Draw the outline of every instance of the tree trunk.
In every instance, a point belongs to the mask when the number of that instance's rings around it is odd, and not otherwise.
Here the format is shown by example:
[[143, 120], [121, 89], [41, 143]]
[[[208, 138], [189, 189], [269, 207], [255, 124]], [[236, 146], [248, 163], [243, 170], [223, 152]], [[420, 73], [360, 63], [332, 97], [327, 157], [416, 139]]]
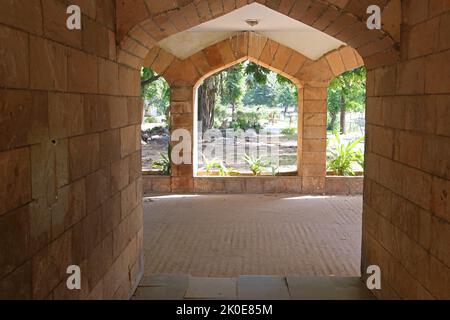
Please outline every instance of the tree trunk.
[[330, 111], [330, 115], [331, 117], [330, 122], [328, 130], [330, 130], [334, 132], [335, 128], [336, 130], [337, 114], [333, 112], [332, 114]]
[[341, 102], [340, 119], [340, 133], [342, 134], [346, 134], [346, 110], [345, 99], [343, 95], [341, 98]]
[[198, 106], [199, 108], [199, 120], [202, 124], [202, 134], [213, 127], [214, 123], [215, 108], [217, 87], [217, 82], [214, 76], [205, 80], [203, 84], [199, 87], [199, 102]]

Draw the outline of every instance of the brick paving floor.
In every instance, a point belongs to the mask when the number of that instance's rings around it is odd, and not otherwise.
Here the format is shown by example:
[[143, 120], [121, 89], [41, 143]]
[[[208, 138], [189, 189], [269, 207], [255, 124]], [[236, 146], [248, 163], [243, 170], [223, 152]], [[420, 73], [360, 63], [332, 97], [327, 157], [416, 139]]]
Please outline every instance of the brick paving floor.
[[311, 276], [322, 276], [359, 277], [360, 269], [362, 197], [316, 196], [213, 195], [185, 196], [170, 195], [158, 197], [156, 196], [144, 199], [144, 223], [145, 277], [164, 274], [188, 275], [196, 277], [238, 277], [242, 275]]

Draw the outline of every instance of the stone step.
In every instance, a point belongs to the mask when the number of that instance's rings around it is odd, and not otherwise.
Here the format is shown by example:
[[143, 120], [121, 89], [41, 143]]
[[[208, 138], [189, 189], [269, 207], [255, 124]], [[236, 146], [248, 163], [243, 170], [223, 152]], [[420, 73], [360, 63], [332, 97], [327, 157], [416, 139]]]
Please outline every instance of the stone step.
[[342, 277], [290, 276], [286, 277], [276, 276], [261, 276], [243, 275], [236, 278], [224, 278], [196, 277], [187, 275], [163, 274], [143, 278], [132, 299], [137, 300], [212, 300], [216, 299], [225, 300], [370, 300], [375, 299], [374, 295], [367, 289], [359, 277]]

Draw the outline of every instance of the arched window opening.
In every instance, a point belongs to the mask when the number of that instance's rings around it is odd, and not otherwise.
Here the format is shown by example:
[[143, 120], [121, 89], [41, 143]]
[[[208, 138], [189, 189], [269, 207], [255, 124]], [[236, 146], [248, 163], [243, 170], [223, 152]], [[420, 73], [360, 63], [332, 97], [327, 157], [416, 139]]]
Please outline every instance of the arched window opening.
[[258, 176], [297, 175], [298, 116], [298, 89], [296, 85], [281, 75], [250, 61], [245, 61], [208, 77], [199, 85], [197, 93], [197, 152], [195, 156], [197, 163], [194, 167], [197, 176]]
[[327, 129], [327, 169], [329, 175], [344, 176], [350, 176], [363, 175], [364, 169], [364, 155], [365, 121], [366, 97], [366, 67], [361, 67], [356, 69], [346, 72], [332, 80], [328, 89], [327, 114], [328, 112]]
[[145, 173], [150, 174], [157, 174], [170, 175], [169, 147], [170, 133], [170, 87], [166, 80], [160, 75], [148, 68], [142, 68], [141, 73], [141, 94], [144, 101], [144, 112], [141, 132], [142, 138], [142, 168]]

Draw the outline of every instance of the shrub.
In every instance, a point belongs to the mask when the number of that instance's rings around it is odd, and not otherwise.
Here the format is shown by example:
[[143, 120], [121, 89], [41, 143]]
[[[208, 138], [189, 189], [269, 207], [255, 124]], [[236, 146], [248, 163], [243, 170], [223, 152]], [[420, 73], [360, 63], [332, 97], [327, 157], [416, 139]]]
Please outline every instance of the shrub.
[[227, 168], [223, 162], [217, 159], [207, 160], [204, 156], [204, 159], [206, 163], [205, 168], [207, 173], [209, 174], [213, 171], [212, 170], [216, 169], [219, 171], [219, 175], [222, 176], [229, 176], [233, 173], [235, 172], [234, 168]]
[[234, 121], [229, 125], [235, 130], [240, 129], [244, 131], [250, 129], [254, 129], [258, 134], [262, 128], [261, 122], [264, 118], [265, 113], [257, 109], [247, 109], [249, 110], [237, 109]]
[[219, 129], [223, 127], [223, 125], [227, 123], [228, 121], [229, 116], [228, 115], [227, 107], [219, 104], [215, 106], [214, 117], [214, 128]]
[[279, 173], [279, 167], [273, 164], [272, 163], [270, 167], [271, 171], [271, 175], [273, 176], [277, 176]]
[[158, 126], [151, 129], [145, 131], [145, 133], [151, 136], [155, 135], [159, 135], [161, 136], [165, 134], [168, 134], [168, 129], [165, 127], [162, 126]]
[[170, 175], [171, 173], [171, 164], [170, 157], [167, 156], [161, 153], [160, 152], [161, 159], [159, 160], [154, 161], [152, 165], [152, 168], [160, 170], [164, 175]]
[[256, 158], [250, 155], [247, 155], [247, 154], [243, 157], [243, 161], [244, 159], [250, 167], [250, 169], [253, 173], [256, 176], [260, 175], [263, 172], [264, 168], [268, 166], [270, 164], [265, 161], [262, 160], [262, 158]]
[[158, 120], [153, 116], [149, 116], [145, 117], [145, 123], [151, 124], [154, 123], [158, 123]]
[[297, 134], [297, 130], [294, 128], [284, 128], [283, 130], [282, 128], [281, 134], [287, 136], [293, 136]]
[[357, 163], [363, 166], [364, 164], [364, 155], [360, 150], [356, 150], [357, 145], [364, 140], [364, 136], [352, 142], [346, 144], [342, 142], [339, 133], [335, 131], [335, 141], [336, 145], [335, 149], [329, 151], [329, 156], [332, 160], [329, 161], [327, 165], [328, 169], [333, 171], [336, 175], [343, 176], [354, 176], [355, 174], [352, 168], [353, 163]]

